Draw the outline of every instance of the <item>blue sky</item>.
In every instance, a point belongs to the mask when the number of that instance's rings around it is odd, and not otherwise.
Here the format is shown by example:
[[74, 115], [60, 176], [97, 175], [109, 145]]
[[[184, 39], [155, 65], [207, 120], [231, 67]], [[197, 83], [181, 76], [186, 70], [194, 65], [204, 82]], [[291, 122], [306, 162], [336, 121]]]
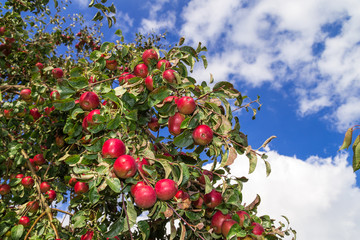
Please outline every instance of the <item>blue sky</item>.
[[[251, 121], [251, 113], [240, 112], [242, 131], [249, 135], [249, 144], [256, 148], [260, 146], [264, 140], [273, 135], [278, 137], [271, 142], [267, 150], [273, 167], [273, 172], [268, 179], [264, 177], [263, 164], [259, 161], [259, 169], [249, 176], [249, 187], [243, 190], [249, 194], [248, 202], [259, 192], [263, 200], [263, 212], [276, 215], [287, 215], [299, 233], [299, 239], [354, 239], [358, 236], [357, 227], [360, 217], [359, 196], [359, 174], [353, 174], [350, 166], [351, 156], [337, 151], [342, 142], [346, 129], [351, 126], [360, 122], [360, 69], [358, 65], [360, 54], [360, 12], [360, 2], [356, 0], [254, 0], [229, 0], [225, 1], [207, 0], [173, 1], [165, 0], [143, 1], [138, 0], [128, 1], [113, 1], [117, 9], [117, 24], [109, 30], [105, 24], [103, 28], [105, 40], [112, 41], [116, 40], [115, 31], [121, 28], [127, 42], [133, 41], [136, 32], [152, 32], [159, 33], [168, 32], [167, 41], [172, 44], [177, 43], [179, 36], [185, 36], [186, 44], [194, 46], [200, 41], [207, 46], [208, 69], [204, 70], [200, 62], [193, 75], [198, 81], [209, 80], [210, 73], [214, 74], [215, 81], [232, 81], [243, 94], [253, 99], [260, 95], [263, 106], [256, 119]], [[95, 15], [95, 9], [87, 9], [88, 0], [73, 0], [76, 10], [83, 13], [88, 21]], [[247, 174], [246, 160], [239, 156], [239, 160], [232, 166], [234, 174]]]

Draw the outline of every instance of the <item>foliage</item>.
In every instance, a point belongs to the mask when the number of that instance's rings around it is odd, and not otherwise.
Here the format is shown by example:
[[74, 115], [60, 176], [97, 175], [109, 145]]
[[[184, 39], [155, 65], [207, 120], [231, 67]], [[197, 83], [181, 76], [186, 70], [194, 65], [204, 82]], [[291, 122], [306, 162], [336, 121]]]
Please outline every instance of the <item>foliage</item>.
[[[118, 237], [125, 239], [220, 239], [222, 234], [215, 234], [211, 224], [212, 215], [218, 210], [231, 214], [233, 219], [240, 223], [237, 211], [245, 211], [250, 215], [242, 223], [231, 228], [227, 239], [243, 238], [248, 239], [279, 239], [296, 232], [282, 224], [275, 226], [275, 221], [268, 216], [258, 216], [257, 207], [260, 202], [260, 196], [247, 206], [242, 203], [242, 185], [248, 179], [229, 175], [229, 167], [236, 159], [238, 154], [246, 154], [250, 163], [249, 172], [254, 172], [259, 154], [266, 165], [268, 175], [271, 167], [264, 156], [252, 149], [248, 144], [246, 135], [240, 131], [240, 119], [232, 114], [233, 104], [239, 109], [251, 107], [249, 103], [243, 104], [247, 100], [230, 82], [218, 82], [211, 88], [205, 81], [199, 84], [191, 76], [195, 63], [202, 62], [206, 69], [207, 61], [203, 53], [207, 49], [200, 44], [195, 48], [183, 45], [184, 37], [169, 50], [159, 49], [161, 36], [154, 36], [147, 39], [139, 34], [136, 43], [125, 43], [120, 30], [115, 32], [119, 39], [116, 43], [101, 41], [98, 27], [91, 28], [83, 27], [79, 33], [73, 34], [72, 18], [61, 17], [61, 6], [55, 1], [56, 14], [51, 14], [47, 1], [16, 1], [8, 0], [2, 8], [0, 23], [0, 91], [1, 110], [0, 117], [0, 192], [2, 196], [0, 204], [0, 238], [5, 239], [89, 239], [101, 239]], [[172, 179], [188, 196], [156, 201], [148, 210], [140, 208], [131, 193], [131, 187], [141, 180], [153, 188], [160, 179]], [[106, 157], [103, 151], [104, 144], [107, 139], [121, 139], [126, 147], [126, 154], [147, 161], [142, 167], [137, 163], [138, 170], [130, 177], [120, 178], [113, 164], [119, 160]], [[157, 68], [157, 60], [149, 59], [147, 76], [152, 76], [153, 85], [145, 84], [145, 77], [138, 74], [136, 68], [144, 62], [144, 50], [153, 49], [158, 55], [170, 62], [170, 68], [175, 71], [173, 80], [166, 81], [163, 74], [167, 69], [165, 64]], [[187, 95], [195, 100], [196, 106], [194, 112], [182, 115], [184, 119], [177, 125], [181, 134], [169, 134], [170, 118], [181, 109], [175, 100], [165, 101], [171, 96], [180, 98]], [[198, 145], [193, 134], [199, 125], [208, 125], [213, 133], [209, 143]], [[197, 202], [215, 189], [221, 196], [221, 203], [215, 207], [193, 206]], [[102, 103], [88, 109], [81, 100], [86, 92], [94, 92]], [[115, 11], [113, 5], [106, 7], [101, 3], [92, 1], [90, 5], [96, 7], [106, 15]], [[70, 181], [83, 182], [88, 188], [82, 193], [76, 192]], [[51, 201], [51, 193], [42, 190], [41, 182], [48, 182], [56, 194], [55, 200]], [[56, 218], [61, 212], [70, 216], [70, 223], [66, 227]], [[266, 230], [258, 236], [253, 231], [255, 222], [260, 224]], [[18, 222], [22, 215], [30, 218], [30, 226], [24, 226]], [[156, 118], [161, 131], [151, 128], [149, 124], [152, 118]], [[32, 176], [35, 185], [29, 186], [24, 182], [25, 176]], [[213, 162], [208, 173], [203, 170], [204, 164]], [[40, 203], [39, 209], [33, 211], [31, 201]], [[83, 17], [76, 15], [74, 21], [81, 24]], [[55, 207], [64, 204], [68, 209], [64, 211]], [[5, 185], [10, 186], [10, 193], [6, 192]], [[140, 216], [147, 215], [147, 219], [139, 220]], [[133, 73], [139, 75], [123, 79]], [[273, 136], [261, 146], [266, 146]], [[40, 153], [46, 161], [41, 162]], [[102, 20], [100, 15], [93, 20]], [[99, 109], [95, 115], [93, 109]]]
[[[353, 154], [353, 168], [354, 172], [360, 169], [360, 135], [358, 135], [355, 139], [352, 146]], [[343, 143], [339, 150], [348, 149], [350, 146], [352, 142], [352, 139], [353, 131], [359, 128], [359, 125], [356, 125], [350, 128], [346, 131]]]

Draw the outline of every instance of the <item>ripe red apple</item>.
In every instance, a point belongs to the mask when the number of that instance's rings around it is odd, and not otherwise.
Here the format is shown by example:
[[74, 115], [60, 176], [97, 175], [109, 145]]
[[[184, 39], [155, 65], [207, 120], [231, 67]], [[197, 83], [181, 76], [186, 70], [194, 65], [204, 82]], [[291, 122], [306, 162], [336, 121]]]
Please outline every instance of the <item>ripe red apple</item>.
[[43, 156], [43, 154], [38, 154], [34, 156], [33, 160], [36, 165], [42, 165], [46, 163], [46, 161]]
[[49, 201], [51, 203], [56, 197], [56, 192], [53, 190], [48, 190], [46, 193], [46, 197]]
[[25, 89], [27, 88], [23, 89], [20, 91], [20, 95], [23, 100], [30, 100], [31, 98], [31, 90], [29, 89]]
[[160, 69], [163, 64], [165, 65], [165, 69], [167, 69], [171, 67], [171, 66], [170, 62], [165, 59], [161, 59], [163, 60], [159, 60], [157, 64], [157, 69]]
[[237, 221], [236, 221], [232, 219], [226, 219], [223, 223], [221, 228], [221, 232], [224, 237], [228, 237], [227, 236], [231, 228], [234, 224], [238, 224]]
[[193, 207], [196, 208], [201, 209], [203, 205], [203, 198], [204, 197], [200, 196], [199, 197], [197, 200], [193, 201], [192, 202]]
[[221, 193], [216, 191], [214, 188], [210, 193], [204, 195], [204, 202], [207, 208], [214, 208], [222, 203], [223, 198], [222, 197]]
[[123, 84], [128, 82], [128, 80], [133, 78], [136, 77], [136, 76], [128, 72], [123, 72], [120, 76], [118, 80], [119, 80], [119, 84]]
[[29, 212], [34, 213], [39, 209], [39, 202], [37, 201], [31, 201], [29, 202], [28, 202], [27, 206], [29, 210]]
[[95, 77], [91, 76], [90, 77], [88, 81], [89, 85], [91, 83], [96, 83], [97, 81], [97, 79]]
[[9, 193], [10, 191], [10, 186], [7, 184], [1, 184], [0, 187], [0, 195], [4, 196], [5, 195]]
[[82, 123], [82, 127], [85, 132], [88, 132], [87, 127], [88, 129], [88, 116], [89, 115], [85, 116]]
[[151, 75], [150, 75], [148, 76], [147, 76], [145, 80], [145, 84], [146, 88], [150, 91], [153, 91], [154, 88], [153, 83], [153, 79]]
[[12, 118], [11, 114], [12, 110], [11, 108], [10, 110], [4, 109], [4, 116], [8, 119]]
[[53, 100], [59, 100], [60, 98], [60, 93], [56, 90], [55, 90], [51, 92], [50, 95], [50, 99]]
[[135, 193], [139, 188], [139, 187], [144, 186], [146, 186], [146, 183], [144, 181], [140, 181], [138, 182], [134, 185], [131, 186], [130, 192], [133, 197]]
[[262, 234], [264, 231], [264, 229], [261, 224], [257, 223], [258, 222], [254, 222], [250, 225], [254, 226], [254, 227], [252, 231], [253, 234], [258, 235], [262, 235]]
[[157, 60], [158, 59], [158, 55], [156, 51], [153, 49], [148, 49], [146, 50], [145, 50], [142, 56], [142, 59], [145, 64], [148, 65], [151, 63], [151, 59]]
[[236, 213], [239, 217], [240, 218], [240, 222], [239, 225], [242, 226], [243, 226], [243, 224], [245, 220], [246, 217], [245, 216], [246, 214], [249, 219], [250, 219], [250, 218], [249, 214], [245, 211], [237, 211]]
[[134, 161], [136, 161], [138, 170], [139, 171], [145, 176], [146, 176], [150, 175], [145, 171], [144, 170], [142, 167], [144, 166], [142, 165], [150, 165], [146, 158], [143, 158], [140, 162], [140, 158], [138, 158]]
[[56, 68], [52, 69], [52, 74], [55, 79], [58, 79], [63, 77], [63, 70], [59, 68]]
[[25, 227], [29, 227], [30, 225], [30, 221], [29, 217], [25, 216], [22, 216], [19, 221], [18, 223], [24, 226]]
[[15, 178], [22, 178], [20, 179], [24, 178], [24, 175], [23, 174], [17, 174]]
[[209, 126], [205, 125], [198, 125], [194, 130], [192, 134], [195, 144], [202, 145], [206, 145], [210, 143], [212, 141], [213, 137], [213, 132], [211, 128]]
[[179, 135], [182, 131], [181, 127], [181, 123], [184, 121], [185, 117], [184, 115], [178, 112], [173, 116], [169, 117], [168, 124], [168, 128], [170, 133], [175, 136]]
[[176, 79], [174, 72], [176, 71], [172, 69], [168, 69], [164, 71], [162, 75], [163, 79], [164, 79], [168, 82], [170, 83], [174, 83], [174, 82]]
[[181, 199], [183, 201], [187, 199], [189, 199], [189, 197], [190, 197], [188, 193], [183, 191], [184, 190], [178, 190], [174, 197], [175, 200]]
[[160, 125], [157, 118], [156, 117], [152, 117], [150, 120], [150, 122], [148, 122], [148, 126], [152, 131], [157, 132], [159, 130], [160, 126]]
[[37, 108], [33, 108], [30, 110], [30, 114], [33, 118], [35, 120], [39, 119], [41, 116], [41, 115], [38, 109]]
[[117, 158], [113, 165], [113, 168], [114, 172], [117, 176], [118, 177], [124, 179], [132, 177], [136, 174], [137, 169], [137, 165], [135, 160], [132, 156], [128, 155], [121, 155], [121, 156]]
[[56, 136], [55, 141], [56, 145], [60, 148], [62, 148], [65, 144], [65, 142], [63, 136], [58, 136], [60, 135]]
[[97, 94], [93, 92], [84, 92], [80, 97], [79, 101], [80, 107], [84, 110], [92, 110], [98, 107], [100, 103], [99, 99]]
[[78, 182], [76, 178], [70, 178], [69, 182], [67, 183], [71, 186], [74, 187], [77, 182]]
[[74, 190], [75, 194], [81, 194], [86, 193], [89, 189], [88, 184], [84, 182], [76, 182], [76, 184], [74, 186]]
[[215, 233], [220, 234], [221, 234], [222, 230], [222, 226], [225, 220], [230, 219], [231, 219], [231, 215], [229, 214], [223, 214], [219, 209], [212, 217], [211, 222], [211, 226], [214, 230]]
[[136, 65], [134, 69], [134, 74], [137, 76], [144, 78], [148, 75], [148, 66], [147, 68], [146, 64], [141, 63], [137, 65]]
[[51, 187], [49, 183], [47, 182], [42, 182], [40, 185], [40, 189], [42, 193], [45, 193], [51, 189]]
[[126, 153], [126, 147], [124, 143], [119, 139], [112, 138], [105, 141], [102, 148], [102, 154], [103, 158], [117, 158]]
[[185, 114], [191, 114], [195, 111], [196, 107], [196, 104], [193, 98], [191, 97], [185, 96], [179, 99], [178, 99], [177, 103], [177, 107], [180, 113]]
[[214, 180], [213, 179], [213, 174], [212, 172], [207, 170], [203, 170], [202, 174], [199, 178], [198, 176], [198, 180], [201, 184], [205, 184], [206, 183], [204, 175], [207, 175], [208, 176], [210, 181]]
[[141, 185], [140, 187], [139, 185], [134, 193], [134, 201], [136, 205], [140, 208], [142, 208], [146, 209], [151, 207], [156, 203], [157, 197], [155, 190], [150, 186], [145, 185]]
[[89, 231], [86, 232], [86, 234], [82, 235], [80, 240], [92, 240], [94, 233], [94, 232], [89, 230]]
[[155, 184], [155, 188], [156, 194], [159, 199], [164, 201], [172, 199], [176, 194], [178, 191], [178, 187], [176, 182], [170, 179], [161, 179]]
[[1, 28], [0, 26], [0, 34], [2, 37], [5, 33], [6, 29], [3, 25]]
[[118, 64], [116, 60], [115, 59], [113, 60], [106, 60], [106, 68], [113, 71], [114, 70], [116, 70]]
[[34, 65], [40, 70], [42, 70], [44, 67], [45, 66], [41, 63], [39, 62]]
[[55, 110], [55, 108], [53, 105], [52, 107], [48, 108], [50, 107], [45, 107], [44, 111], [45, 113], [45, 115], [50, 116], [51, 112]]
[[99, 116], [100, 114], [100, 110], [98, 109], [94, 109], [96, 110], [92, 110], [87, 116], [87, 122], [89, 126], [92, 126], [96, 124], [96, 123], [93, 118], [93, 116], [98, 114]]
[[28, 177], [24, 177], [21, 182], [22, 185], [26, 188], [32, 188], [34, 184], [34, 181], [31, 176], [26, 176]]

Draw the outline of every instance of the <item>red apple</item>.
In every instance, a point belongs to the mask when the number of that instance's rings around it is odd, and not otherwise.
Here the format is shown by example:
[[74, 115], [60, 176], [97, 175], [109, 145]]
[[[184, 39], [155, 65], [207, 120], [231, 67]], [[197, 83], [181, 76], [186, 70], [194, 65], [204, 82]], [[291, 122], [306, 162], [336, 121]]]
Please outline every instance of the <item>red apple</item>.
[[176, 96], [169, 96], [165, 98], [163, 102], [165, 105], [165, 103], [174, 101], [176, 105], [177, 103], [179, 98]]
[[240, 220], [240, 224], [238, 225], [243, 226], [243, 224], [245, 220], [246, 216], [245, 218], [245, 214], [248, 218], [249, 220], [250, 218], [249, 214], [245, 211], [238, 211], [235, 213], [239, 216]]
[[196, 104], [193, 98], [191, 97], [185, 96], [181, 98], [177, 101], [177, 107], [180, 113], [185, 114], [191, 114], [195, 111], [196, 107]]
[[128, 72], [123, 72], [120, 76], [118, 80], [119, 80], [119, 84], [123, 84], [128, 82], [128, 80], [133, 78], [136, 77], [136, 76]]
[[165, 70], [162, 75], [163, 79], [164, 79], [168, 82], [170, 83], [174, 83], [175, 79], [176, 81], [175, 73], [174, 75], [175, 70], [171, 69], [167, 69], [169, 70]]
[[140, 181], [138, 182], [134, 185], [131, 186], [130, 192], [133, 197], [135, 193], [139, 188], [139, 187], [146, 186], [146, 183], [144, 181]]
[[76, 184], [74, 186], [74, 190], [75, 194], [81, 194], [86, 193], [89, 189], [88, 184], [84, 182], [76, 182]]
[[98, 114], [99, 116], [100, 114], [100, 110], [98, 109], [94, 109], [96, 110], [92, 110], [87, 116], [87, 122], [89, 126], [95, 125], [97, 123], [95, 122], [94, 121], [93, 116]]
[[204, 175], [207, 175], [208, 176], [210, 181], [214, 180], [213, 179], [213, 173], [211, 171], [205, 170], [201, 173], [203, 174], [199, 177], [198, 176], [198, 180], [201, 184], [205, 184], [206, 183]]
[[34, 184], [34, 181], [31, 176], [26, 176], [28, 177], [24, 177], [21, 182], [22, 185], [26, 188], [32, 188]]
[[155, 188], [156, 194], [159, 199], [164, 201], [172, 199], [176, 194], [178, 191], [178, 187], [176, 182], [170, 179], [161, 179], [155, 184]]
[[214, 208], [222, 203], [223, 198], [222, 197], [221, 193], [216, 191], [214, 188], [210, 193], [204, 195], [204, 202], [207, 208]]
[[158, 59], [158, 55], [156, 51], [153, 49], [148, 49], [146, 50], [145, 50], [142, 56], [142, 59], [145, 64], [148, 65], [151, 63], [151, 59], [157, 60]]
[[78, 182], [76, 178], [70, 178], [69, 182], [67, 183], [71, 186], [74, 187], [77, 182]]
[[253, 230], [252, 231], [253, 234], [258, 235], [262, 235], [262, 234], [264, 231], [264, 229], [261, 224], [254, 222], [250, 225], [254, 226]]
[[112, 138], [105, 141], [102, 148], [102, 154], [103, 158], [117, 158], [126, 153], [126, 147], [124, 143], [119, 139]]
[[147, 76], [145, 80], [145, 84], [146, 88], [150, 91], [153, 91], [154, 88], [153, 83], [153, 79], [151, 75], [149, 76]]
[[1, 28], [0, 26], [0, 34], [1, 36], [5, 34], [6, 29], [3, 25]]
[[94, 233], [94, 232], [89, 230], [89, 231], [86, 232], [86, 234], [82, 235], [80, 240], [92, 240]]
[[23, 174], [17, 174], [15, 178], [22, 178], [20, 179], [24, 178], [24, 175]]
[[211, 128], [209, 126], [205, 125], [198, 125], [194, 130], [192, 134], [195, 144], [202, 145], [206, 145], [210, 143], [212, 141], [213, 137], [213, 132]]
[[60, 93], [56, 90], [55, 90], [51, 92], [50, 95], [50, 99], [53, 100], [59, 100], [60, 98]]
[[165, 65], [165, 69], [167, 69], [171, 67], [171, 66], [170, 62], [165, 59], [161, 59], [163, 60], [159, 60], [157, 64], [157, 69], [160, 69], [163, 64]]
[[222, 230], [222, 226], [224, 221], [228, 219], [231, 219], [231, 215], [229, 214], [224, 214], [219, 210], [212, 216], [211, 223], [211, 227], [213, 228], [215, 233], [220, 234], [221, 234]]
[[29, 212], [34, 213], [39, 209], [39, 202], [37, 201], [31, 201], [29, 202], [28, 202], [27, 206], [29, 210]]
[[24, 226], [25, 227], [29, 227], [30, 225], [30, 221], [29, 217], [25, 216], [22, 216], [19, 221], [18, 223]]
[[23, 100], [30, 100], [31, 98], [31, 90], [29, 89], [23, 89], [20, 91], [20, 95]]
[[45, 115], [50, 116], [51, 112], [55, 110], [55, 108], [53, 105], [52, 107], [48, 108], [50, 107], [45, 107], [44, 111], [45, 113]]
[[56, 197], [56, 192], [53, 190], [48, 190], [46, 193], [46, 198], [50, 201], [48, 202], [52, 202]]
[[139, 77], [145, 78], [148, 74], [148, 68], [145, 64], [141, 63], [141, 64], [136, 65], [134, 69], [134, 74]]
[[47, 182], [42, 182], [40, 185], [40, 189], [42, 193], [45, 193], [51, 189], [51, 187], [49, 183]]
[[96, 83], [97, 81], [97, 79], [95, 77], [91, 76], [90, 77], [88, 81], [89, 85], [91, 83]]
[[[45, 103], [45, 99], [43, 97], [39, 96], [38, 97], [36, 103], [40, 105], [43, 105]], [[26, 112], [26, 109], [24, 109], [25, 113], [24, 111], [24, 116]]]
[[238, 224], [237, 221], [236, 221], [232, 219], [226, 219], [223, 223], [221, 228], [221, 232], [224, 237], [228, 237], [227, 236], [231, 228], [234, 224]]
[[11, 108], [10, 110], [4, 109], [4, 116], [8, 119], [12, 118], [11, 114], [12, 110]]
[[134, 161], [136, 161], [138, 170], [139, 171], [145, 176], [148, 176], [148, 173], [147, 172], [143, 170], [142, 166], [145, 165], [150, 165], [146, 158], [143, 158], [140, 162], [140, 158], [138, 158]]
[[89, 132], [87, 131], [88, 125], [88, 116], [89, 115], [85, 116], [82, 123], [82, 127], [85, 132]]
[[115, 59], [113, 60], [106, 60], [106, 68], [113, 71], [114, 70], [116, 70], [118, 64], [116, 60]]
[[46, 161], [43, 156], [43, 154], [38, 154], [34, 156], [33, 160], [36, 165], [42, 165], [46, 163]]
[[187, 199], [189, 199], [189, 197], [190, 197], [188, 193], [183, 191], [184, 190], [178, 190], [174, 197], [175, 200], [181, 199], [183, 201]]
[[196, 208], [201, 209], [203, 205], [203, 198], [204, 197], [200, 196], [199, 197], [197, 200], [193, 201], [192, 202], [193, 207]]
[[175, 136], [179, 135], [182, 131], [181, 127], [181, 123], [184, 121], [185, 117], [184, 115], [178, 112], [173, 116], [169, 117], [168, 123], [168, 127], [170, 134], [174, 135]]
[[30, 110], [30, 114], [33, 118], [35, 120], [39, 119], [41, 116], [41, 115], [38, 109], [37, 108], [33, 108]]
[[4, 196], [5, 195], [9, 193], [10, 191], [10, 186], [7, 184], [1, 184], [0, 187], [0, 195]]
[[157, 198], [155, 190], [150, 186], [145, 185], [141, 185], [140, 187], [139, 185], [134, 193], [134, 201], [136, 205], [140, 208], [142, 208], [146, 209], [152, 207], [156, 202]]
[[41, 63], [39, 62], [34, 65], [40, 70], [42, 70], [44, 67], [45, 66]]
[[81, 108], [84, 110], [92, 110], [98, 107], [100, 103], [99, 99], [97, 94], [93, 92], [84, 92], [80, 97], [79, 103]]
[[148, 122], [148, 126], [152, 131], [157, 132], [159, 130], [160, 126], [159, 122], [158, 124], [158, 119], [156, 117], [152, 117], [150, 120], [150, 122]]
[[63, 70], [59, 68], [56, 68], [52, 69], [52, 74], [55, 79], [58, 79], [63, 77]]
[[114, 172], [117, 176], [118, 177], [124, 179], [132, 177], [136, 174], [137, 169], [137, 165], [135, 160], [132, 156], [128, 155], [121, 155], [121, 156], [117, 158], [113, 165], [113, 168]]

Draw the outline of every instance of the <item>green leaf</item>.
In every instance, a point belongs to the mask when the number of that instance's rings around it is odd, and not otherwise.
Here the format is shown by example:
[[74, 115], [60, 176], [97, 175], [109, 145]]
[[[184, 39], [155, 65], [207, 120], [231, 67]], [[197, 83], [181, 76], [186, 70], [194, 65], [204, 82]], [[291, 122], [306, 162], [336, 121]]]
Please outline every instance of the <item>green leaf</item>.
[[90, 56], [89, 56], [92, 61], [95, 61], [99, 59], [102, 55], [102, 53], [100, 51], [96, 50], [92, 52], [91, 52]]
[[350, 128], [346, 131], [343, 143], [339, 150], [348, 149], [348, 148], [350, 145], [352, 141], [352, 137], [353, 129], [352, 127]]
[[161, 86], [150, 93], [148, 97], [149, 97], [149, 106], [152, 107], [157, 104], [161, 102], [167, 97], [170, 95], [171, 91], [167, 86]]
[[111, 178], [107, 177], [106, 180], [107, 185], [115, 192], [118, 193], [120, 193], [121, 189], [121, 184], [119, 179], [117, 178]]
[[88, 6], [91, 7], [94, 5], [95, 0], [91, 0], [91, 1]]
[[142, 235], [142, 239], [145, 240], [147, 240], [149, 238], [150, 234], [150, 227], [147, 221], [139, 221], [137, 224], [140, 231]]
[[79, 77], [82, 76], [84, 69], [81, 67], [74, 67], [76, 68], [72, 68], [70, 72], [70, 77], [73, 78]]
[[211, 182], [209, 177], [208, 176], [204, 174], [205, 184], [205, 194], [207, 194], [211, 192], [213, 188], [213, 186]]
[[[127, 215], [130, 227], [130, 229], [136, 224], [137, 214], [133, 203], [129, 201], [127, 201], [126, 207]], [[124, 231], [130, 230], [129, 229], [129, 225], [128, 227], [127, 219], [124, 227]]]
[[157, 159], [156, 161], [160, 163], [163, 167], [165, 171], [165, 178], [169, 178], [168, 177], [171, 173], [172, 172], [172, 168], [168, 161], [169, 160], [163, 159]]
[[20, 225], [14, 226], [11, 230], [11, 238], [15, 240], [17, 240], [21, 238], [24, 232], [24, 226], [19, 224]]
[[187, 184], [190, 178], [190, 173], [188, 168], [186, 164], [181, 162], [180, 164], [182, 173], [182, 181], [180, 185], [178, 186], [182, 186], [186, 184]]
[[208, 63], [205, 55], [202, 55], [201, 57], [203, 61], [204, 67], [206, 69], [208, 65]]
[[69, 156], [65, 161], [68, 165], [76, 164], [80, 159], [80, 156], [78, 155], [71, 155], [73, 156]]
[[266, 166], [266, 176], [269, 176], [271, 172], [271, 167], [269, 162], [268, 161], [264, 161]]
[[99, 21], [103, 19], [103, 16], [102, 16], [100, 11], [98, 11], [93, 18], [92, 21], [98, 21], [99, 19]]
[[68, 83], [64, 81], [62, 84], [57, 87], [58, 90], [62, 98], [65, 99], [74, 95], [76, 92]]
[[249, 159], [249, 164], [250, 162], [249, 170], [249, 174], [250, 174], [255, 170], [257, 163], [257, 157], [255, 153], [251, 151], [246, 155]]
[[68, 98], [66, 99], [58, 100], [54, 101], [54, 107], [59, 110], [64, 112], [67, 111], [68, 111], [75, 107], [75, 102], [73, 98]]
[[213, 88], [215, 90], [219, 89], [221, 88], [225, 90], [227, 89], [231, 89], [235, 88], [232, 86], [234, 85], [229, 82], [222, 81], [217, 83], [216, 83]]
[[360, 134], [355, 140], [352, 147], [353, 151], [353, 168], [354, 172], [360, 169]]
[[184, 132], [176, 137], [175, 137], [173, 142], [175, 145], [176, 146], [180, 148], [185, 148], [189, 146], [194, 143], [192, 135], [192, 132], [189, 130], [185, 130]]
[[69, 78], [69, 82], [70, 86], [71, 86], [77, 90], [79, 90], [89, 86], [88, 78], [87, 80], [85, 77], [81, 76], [78, 77], [74, 77], [70, 79]]
[[246, 230], [242, 228], [239, 224], [234, 224], [230, 229], [227, 236], [227, 239], [231, 239], [231, 238], [236, 236], [237, 237], [245, 237], [247, 234]]
[[91, 204], [95, 204], [96, 203], [100, 200], [100, 196], [96, 187], [92, 187], [89, 192], [89, 199]]
[[123, 59], [126, 55], [127, 55], [129, 51], [129, 47], [125, 45], [124, 44], [121, 50], [121, 55]]
[[109, 130], [113, 130], [119, 127], [121, 123], [121, 115], [119, 114], [117, 114], [114, 119], [110, 120], [106, 127]]
[[135, 110], [133, 110], [129, 112], [125, 115], [125, 118], [129, 120], [136, 121], [138, 120], [137, 112], [136, 108]]
[[86, 221], [87, 217], [82, 215], [80, 216], [79, 216], [74, 219], [75, 221], [74, 225], [72, 226], [75, 228], [81, 228], [85, 226], [86, 225]]

